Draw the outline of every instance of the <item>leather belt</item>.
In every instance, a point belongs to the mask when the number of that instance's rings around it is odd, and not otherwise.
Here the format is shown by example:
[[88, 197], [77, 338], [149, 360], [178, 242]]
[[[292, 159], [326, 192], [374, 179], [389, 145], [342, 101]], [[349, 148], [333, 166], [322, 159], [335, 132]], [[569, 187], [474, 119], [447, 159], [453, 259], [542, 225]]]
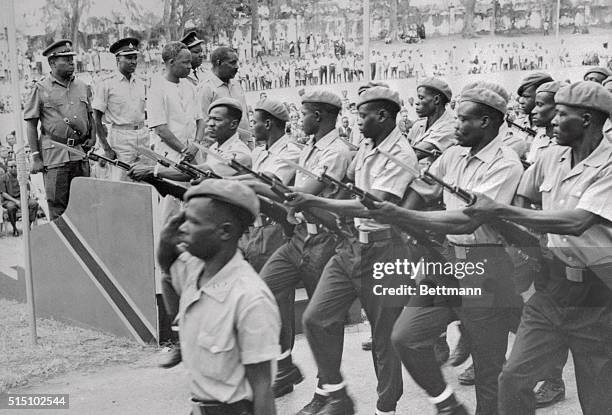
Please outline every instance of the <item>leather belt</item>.
[[141, 123], [129, 124], [121, 124], [123, 125], [116, 124], [112, 124], [112, 128], [114, 129], [123, 130], [139, 130], [144, 128], [145, 127], [144, 122], [139, 122]]
[[456, 259], [467, 259], [469, 254], [481, 248], [491, 248], [495, 247], [500, 248], [504, 245], [495, 244], [491, 244], [469, 245], [459, 245], [451, 244]]
[[46, 133], [44, 135], [52, 140], [52, 141], [72, 147], [79, 145], [80, 145], [87, 140], [83, 138], [74, 138], [60, 137], [52, 134]]
[[360, 243], [366, 244], [391, 239], [393, 238], [393, 233], [390, 228], [383, 229], [371, 231], [358, 231], [358, 239]]

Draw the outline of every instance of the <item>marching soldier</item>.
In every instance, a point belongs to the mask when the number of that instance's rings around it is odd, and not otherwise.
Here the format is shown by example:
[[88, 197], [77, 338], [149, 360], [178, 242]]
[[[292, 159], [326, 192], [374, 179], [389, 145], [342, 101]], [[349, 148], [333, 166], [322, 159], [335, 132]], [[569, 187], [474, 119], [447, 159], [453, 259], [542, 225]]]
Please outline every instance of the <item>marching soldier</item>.
[[[462, 287], [481, 288], [482, 296], [462, 297], [462, 306], [444, 305], [445, 298], [437, 298], [434, 307], [412, 306], [406, 307], [396, 322], [393, 330], [392, 341], [404, 365], [417, 384], [425, 390], [441, 415], [465, 415], [467, 411], [457, 400], [450, 386], [445, 382], [434, 356], [433, 346], [438, 336], [457, 314], [471, 339], [471, 350], [474, 364], [477, 406], [476, 415], [495, 414], [497, 409], [497, 377], [501, 370], [507, 346], [510, 312], [509, 306], [517, 305], [511, 282], [512, 264], [496, 231], [463, 214], [464, 202], [439, 186], [410, 186], [427, 200], [442, 196], [446, 210], [419, 212], [384, 202], [378, 208], [363, 213], [383, 222], [447, 234], [446, 255], [454, 264], [473, 263], [486, 263], [483, 275], [466, 277], [458, 282]], [[510, 203], [520, 180], [522, 169], [518, 156], [502, 143], [500, 128], [504, 120], [507, 102], [496, 90], [503, 90], [499, 85], [495, 88], [476, 86], [462, 92], [457, 109], [456, 137], [458, 145], [447, 150], [431, 166], [428, 172], [468, 191], [481, 190], [495, 199]]]
[[279, 352], [277, 340], [280, 328], [278, 309], [270, 292], [250, 265], [245, 261], [237, 247], [239, 239], [259, 213], [259, 202], [254, 192], [242, 183], [226, 180], [211, 179], [189, 189], [185, 195], [186, 211], [171, 220], [162, 232], [158, 250], [158, 261], [161, 267], [172, 276], [173, 287], [181, 294], [179, 320], [184, 362], [191, 380], [192, 415], [222, 414], [227, 415], [276, 415], [271, 386], [273, 374], [272, 368]]
[[608, 77], [612, 75], [611, 71], [607, 68], [603, 67], [595, 67], [590, 69], [585, 73], [584, 77], [584, 81], [590, 81], [595, 82], [601, 84]]
[[[455, 118], [454, 113], [446, 108], [448, 103], [452, 97], [452, 91], [446, 82], [436, 78], [425, 78], [417, 87], [417, 94], [416, 111], [420, 119], [416, 121], [410, 130], [407, 136], [410, 144], [417, 148], [430, 152], [434, 150], [442, 152], [454, 144]], [[434, 160], [427, 160], [427, 153], [417, 151], [418, 160], [425, 159], [426, 165], [428, 165]]]
[[[97, 85], [92, 106], [96, 123], [96, 129], [99, 141], [107, 157], [132, 164], [138, 157], [137, 146], [148, 146], [149, 140], [149, 132], [144, 123], [145, 119], [145, 85], [134, 73], [137, 66], [139, 40], [134, 38], [124, 38], [111, 45], [109, 49], [116, 57], [118, 71], [102, 81]], [[126, 173], [119, 169], [113, 169], [112, 179], [116, 181], [127, 179]], [[103, 122], [110, 124], [108, 131]]]
[[[303, 377], [299, 369], [292, 361], [291, 354], [295, 338], [294, 317], [294, 306], [295, 288], [302, 281], [308, 295], [312, 296], [322, 271], [340, 241], [337, 236], [319, 225], [307, 214], [303, 220], [295, 226], [294, 234], [290, 240], [275, 251], [262, 268], [260, 275], [272, 291], [280, 308], [282, 325], [280, 338], [281, 354], [278, 363], [278, 371], [273, 389], [276, 397], [292, 392], [294, 385], [302, 381]], [[313, 136], [301, 152], [299, 158], [299, 166], [317, 175], [323, 172], [338, 180], [343, 179], [351, 159], [348, 147], [342, 143], [335, 126], [342, 104], [340, 97], [331, 92], [318, 90], [303, 94], [302, 101], [303, 127], [305, 134]], [[295, 177], [294, 190], [305, 193], [329, 195], [333, 193], [332, 187], [298, 170]], [[274, 200], [280, 199], [266, 186], [255, 185], [254, 189], [260, 194]], [[320, 395], [324, 394], [319, 382]]]
[[[355, 217], [355, 227], [359, 238], [343, 245], [325, 267], [320, 280], [303, 316], [305, 332], [316, 362], [322, 388], [318, 389], [314, 399], [300, 414], [349, 415], [355, 413], [352, 400], [348, 395], [340, 370], [343, 347], [343, 337], [345, 316], [355, 299], [359, 297], [372, 327], [373, 347], [372, 353], [376, 375], [378, 380], [376, 414], [394, 414], [397, 403], [403, 392], [401, 364], [391, 345], [391, 329], [404, 304], [389, 296], [375, 295], [374, 287], [377, 283], [371, 274], [375, 263], [395, 262], [399, 258], [416, 258], [414, 254], [391, 227], [359, 215], [364, 206], [357, 200], [337, 200], [297, 193], [291, 205], [305, 207], [317, 207], [333, 211], [341, 215]], [[359, 127], [366, 138], [349, 167], [347, 177], [354, 180], [357, 187], [380, 199], [395, 203], [401, 201], [408, 186], [415, 176], [394, 163], [377, 151], [383, 150], [403, 160], [418, 173], [418, 159], [396, 124], [396, 118], [402, 104], [397, 93], [385, 87], [376, 86], [367, 89], [359, 95], [358, 109], [360, 118]], [[395, 285], [386, 280], [383, 285]]]
[[190, 52], [192, 57], [191, 64], [192, 69], [187, 78], [194, 86], [199, 86], [200, 78], [203, 74], [201, 67], [203, 60], [204, 52], [202, 46], [203, 40], [198, 38], [196, 31], [191, 31], [179, 41], [186, 45]]
[[519, 195], [533, 201], [542, 201], [542, 211], [535, 211], [493, 201], [479, 193], [477, 202], [463, 212], [487, 221], [494, 217], [513, 221], [535, 230], [547, 233], [548, 246], [554, 255], [549, 261], [549, 280], [545, 287], [539, 287], [525, 306], [513, 349], [499, 379], [499, 414], [535, 414], [535, 402], [532, 391], [541, 373], [548, 373], [568, 349], [572, 351], [582, 412], [587, 415], [610, 413], [612, 409], [612, 397], [609, 392], [612, 388], [612, 352], [609, 345], [612, 339], [611, 313], [612, 295], [612, 260], [610, 256], [612, 244], [612, 211], [608, 200], [612, 190], [612, 144], [603, 136], [602, 127], [612, 110], [612, 94], [594, 82], [578, 82], [562, 88], [555, 94], [556, 114], [552, 122], [554, 135], [559, 145], [548, 147], [523, 176], [518, 191]]
[[[523, 79], [517, 91], [519, 107], [522, 113], [521, 117], [513, 121], [517, 125], [534, 130], [531, 113], [535, 105], [535, 101], [536, 89], [544, 83], [553, 81], [553, 79], [549, 74], [542, 72], [535, 72]], [[531, 146], [534, 139], [529, 133], [521, 131], [517, 128], [510, 128], [509, 133], [505, 138], [505, 144], [515, 150], [520, 158], [524, 159]]]
[[[43, 172], [45, 190], [49, 208], [50, 220], [54, 220], [64, 212], [69, 202], [70, 185], [73, 178], [81, 176], [89, 176], [89, 162], [82, 158], [57, 147], [52, 143], [57, 142], [80, 149], [82, 145], [92, 147], [95, 141], [91, 104], [91, 93], [86, 84], [74, 77], [74, 59], [75, 53], [72, 48], [72, 42], [68, 40], [60, 40], [47, 47], [43, 52], [43, 56], [47, 57], [52, 72], [34, 84], [31, 94], [24, 107], [24, 118], [27, 124], [27, 134], [33, 161], [31, 169], [32, 174]], [[38, 126], [39, 120], [41, 125], [41, 136], [38, 135]]]
[[[290, 136], [285, 135], [285, 127], [289, 119], [289, 114], [286, 108], [281, 102], [271, 99], [267, 99], [257, 103], [254, 108], [254, 118], [255, 123], [253, 129], [255, 139], [266, 144], [257, 147], [252, 151], [253, 170], [258, 173], [271, 175], [279, 179], [282, 184], [287, 185], [292, 184], [295, 176], [295, 168], [284, 162], [280, 159], [288, 160], [297, 163], [299, 159], [300, 149], [293, 141]], [[257, 272], [260, 270], [273, 252], [286, 242], [286, 237], [281, 226], [267, 217], [260, 215], [255, 221], [244, 250], [245, 256]], [[252, 175], [243, 175], [238, 178], [250, 179]]]

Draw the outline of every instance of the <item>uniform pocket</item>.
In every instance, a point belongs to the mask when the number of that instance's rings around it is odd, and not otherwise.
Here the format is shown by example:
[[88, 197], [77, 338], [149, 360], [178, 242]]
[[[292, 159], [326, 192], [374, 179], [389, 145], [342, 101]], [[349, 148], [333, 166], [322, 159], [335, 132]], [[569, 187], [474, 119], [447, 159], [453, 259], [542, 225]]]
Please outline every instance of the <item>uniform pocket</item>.
[[205, 376], [221, 381], [227, 381], [232, 374], [235, 368], [239, 363], [239, 353], [233, 333], [228, 333], [225, 335], [221, 332], [214, 335], [207, 332], [202, 332], [198, 335], [197, 342], [199, 347], [200, 359], [200, 363], [199, 368]]

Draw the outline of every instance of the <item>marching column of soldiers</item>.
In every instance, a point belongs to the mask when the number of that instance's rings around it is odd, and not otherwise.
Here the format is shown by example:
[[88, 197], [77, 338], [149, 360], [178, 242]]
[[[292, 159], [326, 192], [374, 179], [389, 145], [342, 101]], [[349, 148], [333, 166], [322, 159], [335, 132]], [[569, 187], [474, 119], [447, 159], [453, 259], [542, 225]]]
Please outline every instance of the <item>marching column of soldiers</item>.
[[[612, 80], [606, 67], [590, 70], [582, 81], [567, 84], [538, 71], [527, 76], [517, 88], [522, 118], [508, 117], [509, 93], [499, 84], [482, 81], [470, 83], [456, 97], [443, 79], [429, 78], [418, 83], [416, 109], [420, 118], [406, 136], [398, 127], [397, 117], [402, 105], [399, 94], [384, 84], [371, 83], [360, 88], [357, 103], [360, 144], [357, 149], [340, 136], [337, 127], [343, 100], [331, 91], [307, 90], [301, 97], [304, 133], [311, 139], [302, 146], [285, 133], [289, 115], [284, 104], [270, 97], [254, 105], [254, 150], [245, 139], [246, 101], [239, 85], [233, 82], [238, 56], [228, 47], [213, 51], [211, 73], [201, 71], [201, 42], [193, 31], [178, 42], [169, 42], [162, 50], [165, 72], [154, 80], [146, 98], [144, 86], [135, 76], [138, 39], [121, 39], [109, 48], [117, 56], [117, 72], [96, 85], [93, 101], [89, 89], [75, 77], [71, 42], [59, 41], [46, 48], [52, 74], [37, 82], [24, 111], [35, 172], [43, 171], [52, 220], [66, 209], [71, 178], [88, 175], [87, 159], [105, 159], [124, 169], [113, 178], [151, 183], [165, 198], [157, 260], [164, 274], [163, 297], [170, 320], [177, 324], [174, 339], [177, 344], [164, 366], [169, 368], [183, 361], [191, 379], [192, 414], [275, 414], [274, 398], [290, 393], [305, 378], [291, 356], [295, 338], [295, 289], [302, 283], [310, 299], [303, 316], [303, 327], [318, 370], [312, 385], [313, 397], [297, 415], [349, 415], [357, 412], [341, 371], [345, 319], [350, 306], [358, 298], [370, 322], [377, 401], [362, 411], [393, 415], [403, 392], [402, 364], [439, 415], [469, 414], [445, 379], [435, 350], [451, 322], [460, 320], [466, 356], [472, 354], [477, 415], [527, 415], [566, 396], [562, 370], [572, 351], [579, 403], [585, 415], [612, 414], [612, 133]], [[411, 276], [396, 270], [383, 279], [375, 274], [378, 265], [400, 262], [449, 264], [457, 271], [470, 263], [483, 265], [479, 276], [460, 276], [425, 267]], [[517, 336], [506, 361], [509, 331]], [[96, 137], [104, 155], [89, 151]], [[154, 131], [153, 152], [146, 127]]]

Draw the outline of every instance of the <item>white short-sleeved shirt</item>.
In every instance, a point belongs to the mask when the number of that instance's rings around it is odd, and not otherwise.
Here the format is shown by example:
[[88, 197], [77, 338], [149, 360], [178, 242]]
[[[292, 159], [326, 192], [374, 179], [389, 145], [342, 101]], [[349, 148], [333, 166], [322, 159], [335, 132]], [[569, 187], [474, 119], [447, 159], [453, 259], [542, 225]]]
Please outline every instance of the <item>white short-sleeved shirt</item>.
[[[187, 145], [195, 140], [198, 120], [202, 119], [201, 107], [197, 97], [196, 90], [192, 83], [185, 79], [180, 79], [178, 84], [171, 82], [160, 76], [153, 80], [147, 102], [148, 126], [152, 128], [166, 124], [170, 130], [183, 144]], [[159, 136], [155, 135], [155, 151], [177, 162], [181, 155], [163, 142]]]
[[437, 120], [426, 130], [427, 118], [423, 118], [416, 121], [408, 133], [407, 137], [412, 146], [423, 141], [432, 145], [440, 151], [444, 151], [451, 146], [456, 144], [455, 135], [456, 117], [452, 110], [446, 109], [441, 117]]
[[[375, 190], [389, 193], [401, 199], [409, 185], [415, 177], [413, 173], [404, 169], [373, 148], [371, 140], [365, 139], [347, 171], [347, 177], [354, 180], [356, 187], [369, 192]], [[396, 157], [411, 167], [415, 172], [419, 172], [419, 164], [414, 151], [397, 126], [387, 137], [378, 144], [378, 148]], [[372, 231], [381, 229], [390, 228], [390, 225], [382, 224], [371, 219], [361, 218], [355, 218], [355, 227], [361, 231]]]
[[[237, 133], [236, 133], [222, 144], [215, 142], [209, 147], [209, 150], [215, 152], [228, 161], [235, 158], [236, 161], [250, 168], [252, 164], [251, 151], [247, 145], [240, 139]], [[223, 175], [227, 175], [231, 168], [226, 167], [221, 161], [213, 157], [207, 157], [206, 162], [211, 169], [218, 174]]]
[[273, 366], [280, 353], [278, 341], [280, 333], [280, 315], [274, 297], [269, 289], [238, 250], [231, 260], [205, 284], [198, 288], [198, 280], [206, 265], [203, 261], [185, 252], [171, 265], [170, 272], [174, 284], [181, 296], [178, 316], [182, 358], [191, 379], [191, 394], [195, 399], [231, 403], [245, 399], [253, 401], [253, 391], [246, 377], [245, 365], [271, 361]]
[[[452, 186], [457, 186], [468, 191], [482, 193], [501, 203], [511, 204], [523, 172], [522, 165], [518, 156], [514, 151], [502, 144], [502, 137], [500, 133], [491, 142], [474, 155], [470, 155], [471, 148], [467, 147], [454, 146], [445, 151], [430, 167], [429, 172], [445, 181]], [[466, 207], [466, 203], [439, 185], [428, 185], [421, 180], [417, 180], [410, 187], [427, 200], [437, 199], [441, 194], [447, 211], [460, 210]], [[456, 235], [447, 235], [447, 239], [451, 242], [460, 245], [500, 244], [504, 241], [488, 224], [484, 224], [470, 234]]]
[[283, 184], [287, 185], [292, 181], [295, 176], [295, 168], [280, 160], [285, 159], [297, 163], [299, 159], [299, 155], [301, 150], [292, 140], [290, 136], [284, 135], [267, 149], [265, 145], [256, 147], [252, 150], [253, 170], [259, 173], [269, 173], [279, 178]]
[[97, 84], [95, 91], [92, 106], [95, 110], [102, 112], [108, 122], [114, 125], [121, 125], [138, 124], [144, 122], [145, 116], [145, 84], [134, 73], [129, 80], [122, 74], [118, 71]]
[[517, 193], [532, 200], [541, 200], [543, 210], [554, 210], [583, 209], [599, 216], [609, 222], [603, 224], [599, 223], [592, 226], [579, 236], [548, 234], [548, 247], [562, 260], [569, 265], [581, 268], [587, 266], [599, 265], [612, 262], [612, 200], [612, 143], [604, 137], [598, 147], [586, 158], [572, 168], [571, 163], [571, 148], [557, 145], [545, 149], [532, 166], [527, 169], [520, 183]]

